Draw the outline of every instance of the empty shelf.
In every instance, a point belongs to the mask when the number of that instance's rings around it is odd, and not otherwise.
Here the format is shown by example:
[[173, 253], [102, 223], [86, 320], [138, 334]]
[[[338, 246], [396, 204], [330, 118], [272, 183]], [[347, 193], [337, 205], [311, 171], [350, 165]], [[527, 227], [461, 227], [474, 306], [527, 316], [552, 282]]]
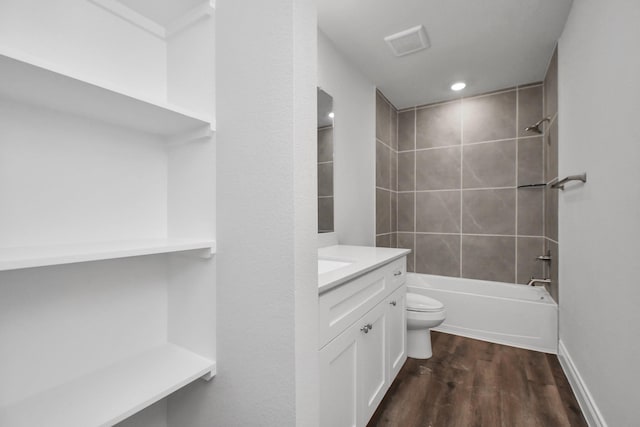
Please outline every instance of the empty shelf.
[[186, 109], [131, 94], [108, 83], [89, 80], [20, 52], [0, 47], [0, 73], [4, 76], [0, 80], [0, 95], [20, 102], [36, 105], [102, 121], [116, 125], [158, 135], [171, 136], [207, 126], [213, 129], [212, 120], [204, 115], [191, 112]]
[[211, 240], [181, 239], [144, 239], [138, 240], [118, 241], [61, 245], [0, 248], [0, 271], [36, 267], [82, 262], [157, 254], [201, 249], [206, 250], [208, 255], [215, 253], [215, 241]]
[[165, 397], [199, 378], [215, 375], [215, 362], [172, 344], [167, 344], [154, 349], [36, 395], [10, 406], [0, 408], [0, 425], [16, 427], [48, 426], [53, 427], [76, 427], [109, 426], [119, 422]]

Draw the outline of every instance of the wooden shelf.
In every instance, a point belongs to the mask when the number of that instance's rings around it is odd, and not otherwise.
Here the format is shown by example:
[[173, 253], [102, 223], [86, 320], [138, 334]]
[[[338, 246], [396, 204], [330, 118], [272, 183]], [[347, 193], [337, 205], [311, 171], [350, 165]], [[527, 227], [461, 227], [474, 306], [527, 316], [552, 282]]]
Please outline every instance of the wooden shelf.
[[106, 122], [112, 124], [162, 136], [173, 136], [192, 131], [206, 126], [214, 131], [215, 127], [212, 119], [203, 114], [195, 113], [167, 103], [138, 96], [120, 89], [109, 83], [84, 78], [73, 73], [20, 52], [0, 46], [0, 96], [22, 102], [65, 112]]
[[145, 239], [139, 240], [118, 241], [61, 245], [0, 248], [0, 271], [46, 266], [120, 258], [156, 254], [195, 250], [202, 249], [208, 257], [215, 253], [216, 247], [215, 241], [211, 240], [183, 239]]
[[216, 366], [215, 362], [172, 344], [167, 344], [79, 378], [68, 383], [33, 396], [10, 406], [0, 408], [0, 425], [16, 427], [48, 426], [53, 427], [75, 427], [110, 426], [138, 412], [201, 377], [211, 378], [215, 373]]

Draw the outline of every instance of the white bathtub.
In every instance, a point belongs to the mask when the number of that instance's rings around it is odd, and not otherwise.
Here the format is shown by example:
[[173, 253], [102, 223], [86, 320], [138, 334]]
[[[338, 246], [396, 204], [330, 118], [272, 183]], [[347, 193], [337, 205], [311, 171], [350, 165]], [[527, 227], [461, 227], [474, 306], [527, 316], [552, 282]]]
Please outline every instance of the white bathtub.
[[407, 273], [408, 292], [413, 292], [437, 299], [445, 305], [446, 319], [443, 324], [434, 330], [527, 349], [557, 354], [558, 332], [558, 307], [544, 287], [534, 287], [496, 282], [421, 274]]

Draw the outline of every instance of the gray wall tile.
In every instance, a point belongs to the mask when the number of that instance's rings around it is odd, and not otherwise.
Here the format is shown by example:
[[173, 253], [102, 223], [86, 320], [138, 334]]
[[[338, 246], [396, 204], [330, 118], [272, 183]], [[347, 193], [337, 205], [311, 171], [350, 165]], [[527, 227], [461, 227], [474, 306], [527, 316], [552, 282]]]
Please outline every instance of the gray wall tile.
[[514, 138], [516, 137], [516, 90], [472, 98], [464, 99], [463, 104], [463, 143], [469, 143]]
[[540, 188], [532, 188], [530, 189], [523, 189], [517, 190], [518, 215], [517, 234], [527, 236], [543, 236], [543, 213], [543, 204], [544, 190]]
[[459, 189], [461, 180], [460, 172], [461, 160], [461, 147], [451, 147], [428, 150], [416, 151], [416, 190], [430, 190]]
[[378, 91], [376, 94], [376, 138], [382, 141], [388, 145], [390, 145], [391, 126], [391, 108], [382, 95]]
[[390, 192], [386, 190], [376, 189], [376, 234], [385, 234], [391, 232], [390, 221], [390, 202], [391, 204], [390, 196]]
[[[557, 201], [546, 202], [544, 189], [516, 190], [515, 185], [537, 183], [545, 180], [545, 163], [557, 164], [557, 158], [549, 158], [554, 152], [547, 149], [547, 136], [533, 137], [520, 129], [540, 119], [543, 114], [542, 84], [462, 100], [413, 109], [399, 113], [386, 102], [377, 112], [388, 123], [389, 147], [377, 147], [377, 157], [380, 168], [387, 167], [377, 173], [377, 182], [388, 186], [377, 207], [382, 217], [378, 229], [378, 244], [416, 249], [408, 257], [408, 271], [459, 276], [461, 265], [464, 277], [525, 283], [531, 274], [544, 275], [544, 265], [532, 259], [543, 253], [540, 245], [546, 242], [543, 233], [545, 226], [557, 240], [557, 233], [544, 219], [543, 200], [555, 214], [557, 231]], [[557, 126], [554, 135], [547, 131], [557, 148]], [[376, 130], [386, 135], [384, 122]], [[461, 124], [464, 124], [464, 141], [461, 141]], [[546, 166], [548, 174], [554, 169]]]
[[333, 162], [318, 164], [318, 196], [333, 196]]
[[507, 140], [505, 141], [494, 142], [479, 144], [467, 145], [463, 147], [463, 188], [511, 187], [516, 185], [516, 140]]
[[411, 192], [412, 193], [398, 193], [398, 206], [397, 227], [398, 231], [403, 232], [414, 232], [414, 197], [415, 193]]
[[391, 151], [390, 174], [390, 189], [393, 191], [398, 191], [398, 184], [397, 180], [398, 176], [398, 172], [397, 168], [398, 162], [398, 155], [396, 151]]
[[454, 191], [446, 191], [422, 192], [416, 193], [416, 231], [421, 232], [448, 233], [458, 233], [460, 230], [460, 212], [461, 198], [459, 189]]
[[398, 191], [411, 191], [415, 189], [415, 151], [411, 151], [409, 152], [402, 152], [398, 153]]
[[407, 257], [407, 271], [414, 272], [415, 247], [414, 246], [414, 233], [403, 233], [399, 232], [397, 235], [397, 248], [411, 249], [412, 251]]
[[559, 251], [558, 244], [550, 240], [545, 239], [545, 253], [548, 249], [550, 251], [551, 261], [548, 265], [546, 278], [547, 277], [551, 279], [551, 284], [549, 287], [550, 293], [556, 302], [560, 302], [559, 299], [559, 295], [558, 268], [560, 260], [559, 257]]
[[518, 185], [534, 184], [544, 182], [543, 145], [543, 137], [518, 139]]
[[470, 236], [462, 235], [462, 276], [468, 278], [498, 281], [510, 283], [514, 283], [515, 279], [515, 237], [491, 236]]
[[325, 231], [334, 231], [334, 204], [333, 197], [329, 197], [327, 198], [318, 198], [318, 229]]
[[461, 144], [461, 101], [454, 101], [456, 102], [446, 103], [418, 109], [416, 113], [416, 149], [456, 145]]
[[460, 235], [416, 234], [416, 261], [415, 269], [417, 273], [422, 273], [449, 276], [459, 277], [460, 271]]
[[397, 213], [398, 203], [397, 198], [398, 194], [394, 192], [391, 192], [390, 196], [391, 200], [390, 212], [390, 217], [391, 231], [396, 233], [397, 229]]
[[333, 161], [333, 128], [318, 129], [318, 150], [317, 154], [318, 158], [317, 162], [322, 162]]
[[386, 234], [384, 235], [380, 235], [376, 236], [376, 247], [392, 247], [391, 244], [391, 239], [390, 234]]
[[398, 118], [398, 151], [413, 150], [415, 149], [415, 109], [399, 113]]
[[531, 277], [540, 278], [544, 278], [544, 262], [535, 259], [537, 257], [544, 254], [544, 238], [540, 237], [517, 237], [517, 283], [526, 285]]
[[501, 189], [499, 190], [469, 190], [463, 191], [462, 215], [462, 232], [474, 234], [500, 234], [515, 235], [515, 227], [516, 189]]
[[545, 191], [545, 213], [544, 217], [545, 223], [545, 236], [555, 241], [558, 241], [558, 205], [559, 189], [546, 188]]
[[391, 168], [391, 150], [385, 145], [380, 142], [376, 142], [376, 186], [382, 188], [391, 189], [391, 182], [390, 178]]
[[532, 133], [524, 130], [525, 128], [534, 124], [538, 121], [543, 118], [543, 107], [542, 103], [543, 85], [530, 87], [518, 89], [518, 132], [519, 136], [532, 136]]
[[391, 115], [390, 130], [391, 134], [390, 139], [390, 145], [393, 150], [398, 151], [398, 112], [392, 105], [391, 110]]

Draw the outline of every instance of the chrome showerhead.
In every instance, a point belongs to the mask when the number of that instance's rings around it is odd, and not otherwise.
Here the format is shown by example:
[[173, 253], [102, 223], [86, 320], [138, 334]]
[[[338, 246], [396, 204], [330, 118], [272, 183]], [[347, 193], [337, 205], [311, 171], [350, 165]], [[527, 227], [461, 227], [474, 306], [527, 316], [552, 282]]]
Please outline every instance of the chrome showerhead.
[[540, 128], [541, 124], [546, 121], [551, 121], [550, 117], [545, 117], [533, 125], [529, 126], [524, 129], [525, 131], [534, 132], [538, 134], [542, 134], [543, 132]]

